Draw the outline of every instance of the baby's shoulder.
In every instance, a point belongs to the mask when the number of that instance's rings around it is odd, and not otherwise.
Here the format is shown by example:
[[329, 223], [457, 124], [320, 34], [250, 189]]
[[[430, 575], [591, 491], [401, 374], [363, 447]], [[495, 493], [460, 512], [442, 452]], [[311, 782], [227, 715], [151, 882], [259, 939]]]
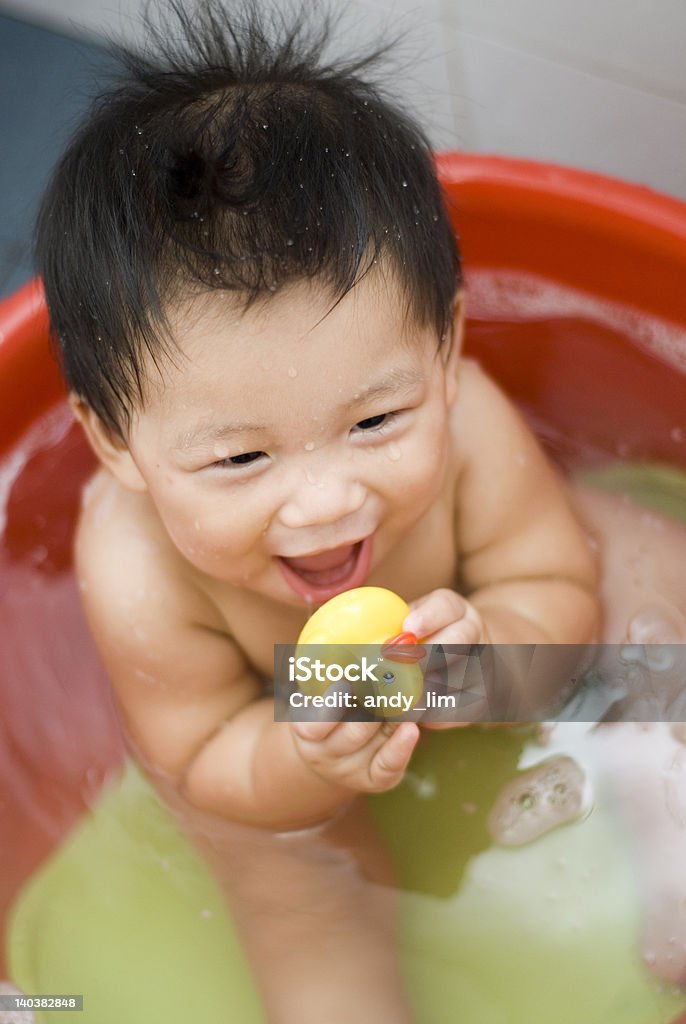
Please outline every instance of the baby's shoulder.
[[215, 606], [206, 593], [194, 570], [176, 551], [147, 495], [126, 491], [106, 469], [99, 469], [84, 489], [74, 545], [75, 568], [83, 601], [90, 618], [115, 623], [121, 616], [132, 621], [161, 614], [167, 622], [194, 622], [221, 629], [223, 624]]
[[463, 429], [472, 422], [475, 416], [486, 414], [494, 407], [504, 405], [511, 406], [510, 400], [482, 367], [477, 360], [469, 357], [462, 357], [459, 362], [457, 395], [453, 410], [456, 419], [462, 422]]

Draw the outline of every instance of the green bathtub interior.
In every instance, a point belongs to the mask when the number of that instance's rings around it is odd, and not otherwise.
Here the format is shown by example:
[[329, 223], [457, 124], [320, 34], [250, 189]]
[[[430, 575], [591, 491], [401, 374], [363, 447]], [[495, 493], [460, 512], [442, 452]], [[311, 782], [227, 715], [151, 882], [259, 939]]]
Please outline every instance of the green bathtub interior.
[[[540, 746], [534, 728], [488, 731], [475, 729], [425, 734], [404, 781], [395, 791], [368, 799], [372, 813], [396, 863], [401, 889], [398, 945], [418, 1024], [549, 1024], [658, 1024], [674, 1020], [686, 1007], [686, 994], [656, 980], [642, 964], [638, 953], [639, 917], [635, 868], [620, 820], [595, 756], [592, 728], [580, 722], [557, 725], [550, 746]], [[129, 763], [67, 840], [31, 879], [14, 906], [8, 935], [11, 975], [26, 993], [83, 993], [84, 1012], [59, 1014], [86, 1024], [186, 1024], [190, 1022], [256, 1024], [264, 1020], [251, 975], [215, 882], [135, 766]], [[593, 790], [593, 809], [588, 815], [515, 850], [492, 844], [486, 825], [487, 814], [501, 788], [524, 768], [559, 754], [571, 755], [585, 772]], [[662, 467], [633, 465], [586, 473], [588, 482], [631, 495], [659, 511], [686, 520], [686, 476]], [[54, 1018], [44, 1012], [37, 1019], [46, 1024]]]

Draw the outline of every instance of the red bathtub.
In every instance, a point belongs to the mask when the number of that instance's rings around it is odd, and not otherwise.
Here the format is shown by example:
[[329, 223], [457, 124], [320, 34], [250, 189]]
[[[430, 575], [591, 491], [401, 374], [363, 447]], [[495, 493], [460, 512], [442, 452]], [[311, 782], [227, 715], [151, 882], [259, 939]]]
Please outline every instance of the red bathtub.
[[[439, 169], [453, 210], [467, 273], [469, 325], [467, 346], [525, 409], [554, 458], [568, 466], [617, 458], [648, 458], [686, 469], [686, 205], [636, 186], [556, 167], [495, 158], [440, 155]], [[105, 680], [82, 618], [71, 563], [70, 549], [80, 490], [94, 463], [77, 428], [72, 424], [47, 340], [47, 318], [39, 285], [32, 283], [0, 305], [0, 716], [0, 978], [5, 914], [18, 889], [91, 804], [105, 778], [120, 766], [123, 750]]]

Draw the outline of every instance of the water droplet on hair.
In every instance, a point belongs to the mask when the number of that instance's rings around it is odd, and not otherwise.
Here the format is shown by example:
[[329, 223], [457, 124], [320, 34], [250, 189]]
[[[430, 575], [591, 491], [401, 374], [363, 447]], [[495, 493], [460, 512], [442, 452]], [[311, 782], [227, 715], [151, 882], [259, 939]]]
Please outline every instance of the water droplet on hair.
[[439, 218], [438, 214], [434, 214], [431, 219], [435, 222], [436, 222], [440, 219]]
[[269, 128], [269, 124], [267, 123], [262, 123], [262, 127], [263, 129], [267, 129]]
[[408, 182], [405, 180], [402, 181], [402, 186], [403, 188], [407, 188], [408, 186]]
[[292, 238], [288, 238], [286, 241], [286, 245], [289, 247], [293, 246], [294, 245], [294, 241]]
[[390, 460], [394, 462], [400, 460], [402, 455], [402, 451], [400, 445], [395, 442], [391, 442], [388, 447], [387, 451], [387, 455]]
[[297, 377], [297, 369], [292, 366], [288, 368], [288, 377], [293, 378]]
[[220, 274], [220, 269], [219, 267], [215, 267], [213, 270], [213, 274], [216, 276], [219, 276]]
[[315, 447], [315, 442], [313, 441], [309, 441], [305, 443], [304, 448], [307, 451], [313, 451]]
[[124, 149], [120, 147], [118, 151], [120, 155], [123, 155], [124, 153]]
[[676, 443], [683, 443], [685, 436], [684, 430], [680, 427], [676, 426], [670, 432], [670, 438]]

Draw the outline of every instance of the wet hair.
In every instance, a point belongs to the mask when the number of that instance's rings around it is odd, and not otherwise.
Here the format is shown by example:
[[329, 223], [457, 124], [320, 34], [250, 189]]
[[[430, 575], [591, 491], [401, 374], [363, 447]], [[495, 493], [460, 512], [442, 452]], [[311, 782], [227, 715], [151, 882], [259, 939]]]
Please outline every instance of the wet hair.
[[188, 14], [181, 0], [166, 0], [173, 29], [158, 29], [148, 15], [149, 46], [140, 52], [115, 46], [123, 70], [97, 98], [66, 150], [45, 193], [36, 228], [36, 267], [44, 282], [55, 350], [68, 386], [86, 402], [115, 437], [125, 440], [136, 403], [145, 404], [145, 351], [159, 368], [161, 355], [174, 355], [166, 311], [180, 298], [217, 289], [230, 291], [245, 310], [298, 280], [317, 280], [337, 302], [376, 264], [390, 272], [406, 303], [406, 315], [422, 326], [434, 326], [440, 344], [449, 326], [461, 273], [458, 249], [435, 171], [430, 144], [414, 120], [365, 77], [388, 51], [387, 44], [348, 62], [323, 60], [336, 20], [311, 3], [286, 15], [284, 7], [247, 0], [226, 7], [218, 0], [203, 0]]

